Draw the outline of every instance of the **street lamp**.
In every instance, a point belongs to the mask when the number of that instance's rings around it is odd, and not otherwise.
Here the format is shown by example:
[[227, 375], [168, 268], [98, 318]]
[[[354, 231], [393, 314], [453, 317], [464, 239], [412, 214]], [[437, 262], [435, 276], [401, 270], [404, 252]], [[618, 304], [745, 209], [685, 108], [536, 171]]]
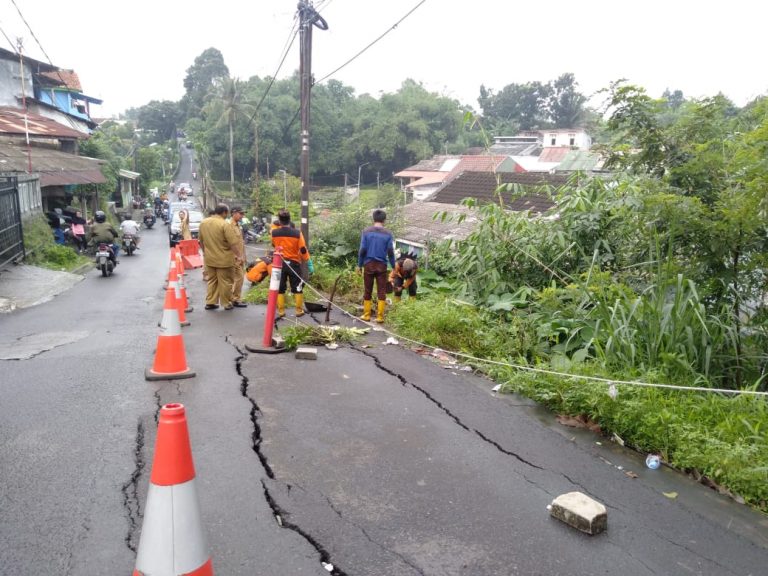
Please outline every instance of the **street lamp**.
[[283, 173], [284, 187], [284, 208], [288, 209], [287, 208], [287, 173], [285, 169], [281, 169], [277, 171]]
[[358, 178], [357, 182], [358, 192], [358, 201], [360, 201], [361, 191], [361, 168], [369, 164], [370, 164], [370, 161], [358, 166]]

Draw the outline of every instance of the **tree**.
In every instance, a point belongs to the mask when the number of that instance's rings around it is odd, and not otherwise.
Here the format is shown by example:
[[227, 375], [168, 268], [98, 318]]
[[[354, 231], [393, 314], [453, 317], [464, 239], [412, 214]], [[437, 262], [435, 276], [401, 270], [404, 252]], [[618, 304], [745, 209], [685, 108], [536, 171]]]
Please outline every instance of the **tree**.
[[551, 84], [551, 92], [547, 100], [547, 113], [554, 128], [569, 128], [581, 126], [584, 119], [584, 108], [587, 98], [576, 90], [577, 84], [573, 73], [564, 73]]
[[154, 132], [158, 140], [169, 140], [176, 137], [176, 132], [182, 118], [182, 112], [178, 103], [171, 101], [158, 101], [154, 100], [136, 110], [137, 126], [146, 131]]
[[223, 56], [218, 49], [211, 47], [202, 52], [188, 69], [184, 82], [185, 94], [181, 102], [187, 119], [199, 116], [202, 110], [207, 96], [216, 88], [220, 86], [224, 79], [229, 78], [229, 71], [224, 62]]

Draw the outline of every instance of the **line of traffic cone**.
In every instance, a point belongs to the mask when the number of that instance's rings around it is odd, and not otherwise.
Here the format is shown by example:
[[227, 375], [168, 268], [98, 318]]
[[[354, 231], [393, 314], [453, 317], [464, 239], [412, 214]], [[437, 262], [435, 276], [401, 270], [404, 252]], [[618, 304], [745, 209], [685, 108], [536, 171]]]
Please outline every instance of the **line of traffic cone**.
[[180, 404], [166, 404], [160, 410], [154, 456], [135, 568], [132, 576], [213, 576], [212, 560], [210, 556], [202, 523], [195, 483], [195, 472], [184, 406]]

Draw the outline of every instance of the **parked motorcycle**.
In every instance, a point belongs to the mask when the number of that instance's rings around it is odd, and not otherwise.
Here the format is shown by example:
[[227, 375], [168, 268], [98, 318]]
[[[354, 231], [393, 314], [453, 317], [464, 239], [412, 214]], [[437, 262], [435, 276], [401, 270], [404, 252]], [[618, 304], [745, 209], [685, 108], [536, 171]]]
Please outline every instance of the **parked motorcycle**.
[[156, 221], [156, 217], [154, 214], [150, 213], [146, 213], [143, 217], [143, 222], [144, 226], [148, 229], [151, 229], [153, 225], [154, 225]]
[[105, 243], [99, 243], [96, 250], [95, 259], [96, 268], [100, 269], [103, 277], [111, 276], [117, 261], [114, 259], [114, 251], [110, 245]]
[[252, 227], [245, 229], [244, 238], [245, 243], [254, 243], [258, 242], [261, 237], [264, 233], [266, 229], [265, 225], [259, 221], [255, 221]]
[[135, 251], [137, 247], [137, 242], [135, 236], [131, 234], [123, 234], [122, 248], [128, 256], [132, 256]]

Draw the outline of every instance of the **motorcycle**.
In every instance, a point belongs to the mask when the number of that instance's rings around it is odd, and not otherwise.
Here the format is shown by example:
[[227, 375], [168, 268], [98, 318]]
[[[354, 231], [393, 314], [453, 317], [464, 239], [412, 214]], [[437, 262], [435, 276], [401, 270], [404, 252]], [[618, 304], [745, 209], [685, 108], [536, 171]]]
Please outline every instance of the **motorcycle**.
[[122, 244], [123, 249], [128, 256], [132, 256], [135, 251], [137, 247], [137, 244], [135, 236], [131, 234], [124, 234]]
[[95, 255], [95, 263], [97, 268], [100, 269], [103, 277], [111, 276], [116, 264], [112, 247], [108, 244], [104, 243], [99, 243]]
[[264, 232], [265, 232], [266, 228], [262, 222], [256, 221], [252, 227], [246, 229], [244, 235], [244, 241], [247, 243], [255, 243], [259, 241]]
[[148, 213], [143, 216], [143, 222], [144, 226], [148, 229], [151, 229], [154, 224], [155, 224], [156, 220], [156, 218], [154, 214]]

